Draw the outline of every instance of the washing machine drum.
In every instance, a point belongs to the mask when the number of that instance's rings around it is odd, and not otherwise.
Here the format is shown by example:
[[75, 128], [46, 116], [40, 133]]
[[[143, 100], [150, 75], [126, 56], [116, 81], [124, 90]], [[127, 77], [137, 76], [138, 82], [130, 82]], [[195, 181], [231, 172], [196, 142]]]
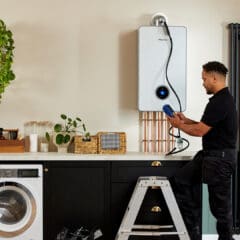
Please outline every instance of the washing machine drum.
[[27, 230], [32, 224], [36, 216], [36, 202], [34, 198], [32, 193], [23, 185], [19, 183], [15, 182], [1, 182], [0, 185], [0, 238], [4, 237], [8, 238], [17, 236], [21, 234]]

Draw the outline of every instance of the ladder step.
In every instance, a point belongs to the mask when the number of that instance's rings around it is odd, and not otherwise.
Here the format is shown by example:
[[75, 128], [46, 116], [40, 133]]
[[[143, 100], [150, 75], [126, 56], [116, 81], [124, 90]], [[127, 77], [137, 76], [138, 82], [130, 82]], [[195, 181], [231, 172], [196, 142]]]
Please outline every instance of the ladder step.
[[129, 232], [125, 231], [127, 232], [122, 232], [122, 234], [133, 235], [138, 236], [136, 235], [147, 236], [155, 236], [170, 235], [183, 235], [186, 233], [180, 232], [156, 232], [140, 231], [127, 231]]
[[133, 229], [151, 229], [155, 230], [160, 229], [172, 228], [175, 226], [171, 225], [133, 225]]
[[142, 176], [138, 178], [138, 181], [143, 180], [151, 181], [156, 180], [166, 180], [169, 178], [162, 176]]

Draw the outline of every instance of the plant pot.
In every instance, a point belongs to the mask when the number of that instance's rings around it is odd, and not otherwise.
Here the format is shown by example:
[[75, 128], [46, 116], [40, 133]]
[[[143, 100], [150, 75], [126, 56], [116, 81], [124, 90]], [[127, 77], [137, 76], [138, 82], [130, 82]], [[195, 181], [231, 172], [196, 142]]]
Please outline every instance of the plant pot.
[[[53, 142], [56, 147], [57, 145], [58, 153], [67, 153], [68, 151], [68, 147], [71, 142], [73, 137], [76, 134], [72, 132], [69, 133], [67, 132], [54, 132], [53, 135]], [[59, 138], [61, 141], [61, 138], [66, 139], [66, 138], [69, 139], [68, 142], [59, 143]], [[58, 136], [61, 135], [61, 137]]]
[[62, 145], [57, 145], [57, 149], [58, 153], [67, 153], [68, 152], [68, 148], [69, 144], [66, 145], [68, 146], [61, 146], [65, 144], [60, 144]]

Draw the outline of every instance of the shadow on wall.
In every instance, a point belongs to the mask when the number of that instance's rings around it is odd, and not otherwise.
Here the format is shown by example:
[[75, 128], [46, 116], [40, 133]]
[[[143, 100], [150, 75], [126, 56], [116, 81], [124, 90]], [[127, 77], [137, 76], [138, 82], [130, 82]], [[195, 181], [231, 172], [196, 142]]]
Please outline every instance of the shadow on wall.
[[[59, 58], [62, 59], [64, 52], [61, 46], [64, 39], [64, 33], [57, 31], [52, 31], [51, 26], [46, 27], [39, 25], [35, 23], [33, 24], [19, 23], [14, 26], [13, 31], [14, 29], [15, 47], [16, 45], [15, 53], [16, 69], [21, 73], [20, 77], [24, 76], [24, 81], [29, 81], [33, 83], [38, 85], [37, 88], [43, 88], [42, 84], [45, 82], [50, 84], [54, 84], [54, 80], [52, 83], [48, 80], [52, 78], [55, 79], [61, 76], [59, 72], [60, 67], [55, 63], [59, 63]], [[55, 85], [51, 86], [55, 88]], [[41, 80], [40, 82], [37, 80]]]
[[221, 23], [222, 31], [222, 52], [223, 60], [227, 65], [229, 69], [231, 61], [231, 60], [229, 52], [230, 52], [231, 43], [230, 32], [229, 22], [223, 22]]
[[138, 83], [137, 85], [138, 78], [137, 71], [138, 73], [137, 66], [137, 31], [128, 32], [120, 33], [119, 40], [119, 109], [126, 109], [137, 110], [137, 95]]
[[[31, 118], [40, 114], [39, 107], [39, 99], [41, 99], [41, 104], [44, 106], [53, 102], [57, 102], [56, 98], [51, 98], [52, 93], [59, 91], [58, 79], [61, 78], [62, 73], [58, 70], [63, 68], [55, 63], [63, 58], [64, 54], [61, 47], [63, 34], [56, 31], [52, 31], [51, 27], [46, 28], [42, 25], [25, 23], [26, 22], [19, 22], [10, 27], [13, 31], [15, 43], [14, 70], [16, 74], [16, 79], [14, 82], [12, 93], [14, 98], [8, 98], [8, 104], [14, 104], [17, 108], [21, 109], [21, 113], [23, 116], [27, 116], [31, 113]], [[27, 103], [28, 108], [22, 108], [22, 106], [26, 106]]]

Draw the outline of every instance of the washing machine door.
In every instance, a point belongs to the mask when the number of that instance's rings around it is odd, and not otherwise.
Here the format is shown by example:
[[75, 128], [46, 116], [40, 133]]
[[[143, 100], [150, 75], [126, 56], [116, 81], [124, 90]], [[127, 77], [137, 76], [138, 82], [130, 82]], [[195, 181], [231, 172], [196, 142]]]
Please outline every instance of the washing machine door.
[[8, 238], [17, 236], [21, 234], [27, 230], [32, 224], [36, 216], [36, 202], [34, 198], [32, 193], [23, 185], [19, 183], [15, 182], [1, 182], [0, 185], [0, 240], [2, 236], [3, 237]]

